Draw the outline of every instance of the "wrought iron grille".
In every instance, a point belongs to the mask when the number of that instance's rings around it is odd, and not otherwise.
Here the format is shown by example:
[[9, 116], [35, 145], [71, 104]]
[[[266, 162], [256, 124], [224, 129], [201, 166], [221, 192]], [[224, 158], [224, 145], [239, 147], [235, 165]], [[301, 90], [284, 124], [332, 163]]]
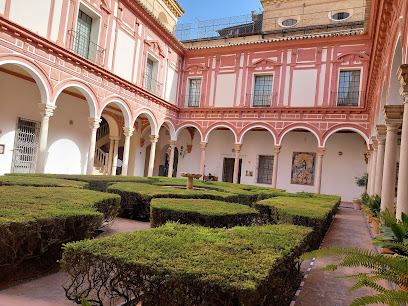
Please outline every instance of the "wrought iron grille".
[[12, 173], [31, 173], [35, 172], [39, 140], [40, 122], [34, 121], [28, 119], [18, 118], [17, 128], [16, 133], [13, 154]]
[[146, 74], [145, 73], [144, 88], [147, 90], [153, 93], [154, 94], [159, 94], [162, 86], [162, 83], [159, 82], [151, 77], [150, 75]]
[[78, 55], [86, 59], [99, 65], [103, 65], [105, 56], [106, 49], [101, 47], [87, 38], [87, 36], [84, 36], [72, 29], [68, 31], [69, 40], [69, 44], [68, 48]]
[[358, 91], [354, 92], [332, 92], [332, 96], [333, 96], [332, 100], [335, 101], [336, 105], [340, 107], [348, 107], [352, 106], [356, 107], [360, 106], [364, 106], [364, 99], [365, 93], [361, 91]]
[[255, 81], [253, 94], [251, 98], [252, 100], [252, 106], [255, 107], [267, 107], [271, 106], [272, 100], [272, 96], [273, 76], [271, 75], [264, 75], [260, 76], [255, 76]]
[[272, 155], [260, 155], [259, 157], [258, 164], [258, 168], [257, 183], [266, 184], [271, 184], [272, 182], [273, 167], [274, 161], [274, 156]]
[[186, 103], [188, 107], [198, 107], [200, 106], [201, 94], [201, 79], [189, 79], [189, 93], [186, 97]]

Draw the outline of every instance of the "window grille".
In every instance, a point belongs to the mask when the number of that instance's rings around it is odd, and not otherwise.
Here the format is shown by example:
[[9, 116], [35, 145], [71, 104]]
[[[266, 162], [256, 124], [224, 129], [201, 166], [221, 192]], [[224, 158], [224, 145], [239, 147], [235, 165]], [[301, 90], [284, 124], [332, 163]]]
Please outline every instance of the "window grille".
[[258, 164], [258, 168], [257, 183], [266, 184], [271, 184], [272, 182], [273, 167], [274, 161], [274, 156], [272, 155], [260, 155], [259, 158]]
[[200, 105], [201, 91], [201, 79], [189, 79], [189, 93], [187, 97], [187, 101], [188, 107], [199, 107]]
[[338, 106], [358, 106], [359, 102], [360, 94], [360, 78], [361, 70], [344, 70], [340, 71], [339, 84], [337, 103]]
[[296, 25], [298, 21], [295, 19], [290, 18], [292, 19], [287, 19], [282, 22], [282, 25], [288, 27]]
[[153, 84], [152, 79], [153, 81], [153, 71], [154, 63], [149, 57], [147, 60], [146, 67], [145, 82], [144, 86], [146, 90], [152, 91]]
[[342, 20], [347, 19], [350, 15], [349, 13], [345, 12], [341, 12], [334, 14], [332, 17], [333, 20]]
[[259, 106], [271, 106], [272, 94], [273, 76], [271, 75], [264, 75], [262, 76], [255, 76], [255, 84], [254, 88], [253, 105], [254, 107]]
[[92, 22], [92, 18], [80, 10], [79, 9], [77, 24], [76, 33], [74, 43], [74, 52], [79, 55], [85, 58], [89, 58], [89, 53], [91, 33]]

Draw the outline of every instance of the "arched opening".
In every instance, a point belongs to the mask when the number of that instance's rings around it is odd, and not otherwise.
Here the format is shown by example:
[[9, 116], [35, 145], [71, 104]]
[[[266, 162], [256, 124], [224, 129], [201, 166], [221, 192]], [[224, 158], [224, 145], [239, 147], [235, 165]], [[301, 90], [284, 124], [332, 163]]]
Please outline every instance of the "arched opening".
[[40, 112], [39, 103], [47, 101], [49, 95], [47, 87], [45, 83], [34, 69], [24, 64], [16, 63], [1, 64], [0, 68], [0, 119], [1, 125], [0, 142], [4, 147], [4, 152], [0, 156], [0, 175], [12, 172], [21, 172], [26, 173], [35, 172], [36, 168], [37, 157], [39, 141], [39, 135], [42, 118]]
[[389, 105], [399, 105], [403, 103], [403, 99], [399, 93], [400, 86], [400, 82], [398, 81], [397, 74], [399, 67], [403, 64], [402, 55], [402, 51], [401, 38], [399, 38], [395, 47], [394, 55], [393, 57], [391, 69], [391, 73], [389, 76], [389, 87], [387, 103]]
[[177, 142], [176, 148], [178, 152], [178, 156], [177, 175], [181, 172], [192, 173], [199, 173], [200, 169], [201, 151], [201, 147], [200, 145], [202, 137], [201, 133], [195, 126], [189, 125], [181, 128], [176, 132]]

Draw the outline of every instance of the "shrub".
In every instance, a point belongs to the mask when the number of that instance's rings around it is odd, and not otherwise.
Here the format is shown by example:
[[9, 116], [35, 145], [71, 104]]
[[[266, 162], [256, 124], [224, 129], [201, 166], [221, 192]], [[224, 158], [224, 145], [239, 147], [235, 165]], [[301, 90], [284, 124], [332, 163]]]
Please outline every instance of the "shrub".
[[315, 195], [315, 197], [302, 198], [298, 197], [277, 197], [260, 201], [253, 206], [260, 211], [263, 216], [263, 221], [274, 223], [287, 223], [304, 226], [311, 227], [313, 228], [313, 242], [311, 245], [312, 248], [318, 248], [336, 213], [340, 204], [340, 197], [321, 195]]
[[220, 200], [228, 202], [238, 202], [238, 196], [233, 194], [224, 193], [211, 190], [189, 190], [176, 188], [156, 186], [147, 184], [125, 183], [116, 183], [108, 187], [107, 191], [113, 193], [121, 195], [121, 206], [119, 215], [123, 217], [144, 221], [150, 221], [150, 202], [152, 198], [168, 198], [203, 199]]
[[45, 187], [69, 187], [84, 188], [88, 188], [88, 183], [84, 182], [75, 181], [60, 179], [46, 177], [24, 176], [0, 176], [0, 186], [22, 186]]
[[138, 231], [95, 240], [76, 242], [65, 245], [62, 266], [63, 271], [67, 272], [71, 280], [65, 290], [68, 298], [78, 303], [84, 296], [92, 305], [101, 305], [118, 297], [123, 298], [127, 303], [137, 304], [141, 301], [143, 305], [168, 305], [170, 300], [172, 305], [284, 305], [289, 303], [300, 281], [300, 277], [294, 261], [302, 252], [309, 239], [311, 229], [292, 225], [275, 225], [244, 227], [235, 227], [231, 229], [214, 229], [197, 226], [169, 223], [162, 227], [145, 231]]
[[261, 223], [258, 211], [245, 205], [225, 202], [199, 199], [152, 199], [150, 206], [151, 211], [150, 216], [151, 227], [157, 227], [162, 225], [169, 221], [177, 221], [184, 224], [196, 224], [209, 227], [224, 227], [228, 228], [236, 226], [248, 226]]
[[67, 242], [91, 237], [95, 230], [101, 226], [104, 218], [110, 220], [114, 218], [119, 207], [119, 197], [112, 195], [74, 188], [27, 187], [17, 186], [1, 186], [0, 191], [0, 246], [0, 267], [1, 265], [0, 279], [7, 279], [20, 264], [30, 259], [41, 258], [46, 262], [53, 262], [61, 256], [61, 245]]

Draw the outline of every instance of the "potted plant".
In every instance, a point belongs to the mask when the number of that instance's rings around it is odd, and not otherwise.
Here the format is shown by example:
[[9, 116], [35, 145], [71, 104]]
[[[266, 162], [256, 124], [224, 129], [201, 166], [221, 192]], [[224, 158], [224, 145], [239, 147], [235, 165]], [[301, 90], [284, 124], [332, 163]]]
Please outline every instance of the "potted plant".
[[371, 216], [374, 234], [380, 234], [379, 227], [379, 221], [378, 214], [380, 213], [381, 205], [381, 197], [378, 195], [374, 195], [376, 196], [371, 197], [367, 206], [372, 216]]
[[353, 201], [353, 205], [355, 210], [361, 210], [361, 205], [362, 203], [360, 199], [354, 199]]

